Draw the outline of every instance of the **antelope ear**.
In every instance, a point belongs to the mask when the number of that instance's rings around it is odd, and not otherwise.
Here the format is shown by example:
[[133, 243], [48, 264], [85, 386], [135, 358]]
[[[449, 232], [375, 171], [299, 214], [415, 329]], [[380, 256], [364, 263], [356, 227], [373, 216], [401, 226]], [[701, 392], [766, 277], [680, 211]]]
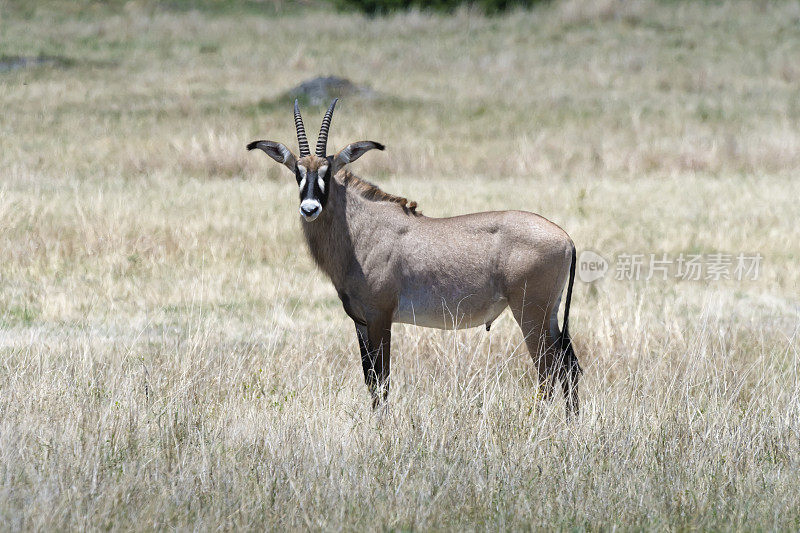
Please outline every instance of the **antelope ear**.
[[385, 146], [382, 144], [372, 141], [358, 141], [348, 145], [336, 154], [333, 165], [333, 174], [334, 174], [345, 165], [356, 160], [369, 150], [373, 149], [384, 150]]
[[297, 158], [287, 147], [280, 143], [264, 140], [260, 140], [258, 141], [253, 141], [246, 146], [248, 150], [258, 149], [262, 150], [274, 160], [282, 164], [294, 172]]

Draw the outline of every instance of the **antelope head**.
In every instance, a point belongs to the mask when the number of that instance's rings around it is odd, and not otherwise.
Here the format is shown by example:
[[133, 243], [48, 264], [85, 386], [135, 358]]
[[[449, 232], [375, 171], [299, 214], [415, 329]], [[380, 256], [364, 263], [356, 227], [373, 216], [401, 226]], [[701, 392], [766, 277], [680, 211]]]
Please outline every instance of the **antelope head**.
[[311, 154], [297, 100], [294, 105], [294, 117], [299, 147], [299, 157], [281, 143], [265, 140], [253, 141], [247, 145], [247, 150], [260, 149], [276, 161], [287, 167], [294, 175], [299, 188], [300, 203], [299, 212], [307, 222], [312, 222], [321, 214], [327, 203], [331, 180], [336, 173], [347, 164], [354, 161], [371, 149], [383, 150], [385, 145], [372, 141], [360, 141], [349, 144], [334, 156], [327, 155], [327, 138], [334, 109], [338, 99], [334, 99], [328, 109], [323, 119], [316, 146], [315, 154]]

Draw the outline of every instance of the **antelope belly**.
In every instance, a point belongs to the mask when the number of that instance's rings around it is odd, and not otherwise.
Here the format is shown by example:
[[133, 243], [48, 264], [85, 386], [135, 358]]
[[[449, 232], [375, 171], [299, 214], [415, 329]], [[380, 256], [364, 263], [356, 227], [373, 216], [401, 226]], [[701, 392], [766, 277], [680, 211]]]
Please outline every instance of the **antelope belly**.
[[507, 306], [507, 301], [500, 294], [484, 295], [469, 295], [457, 297], [448, 297], [422, 290], [417, 291], [405, 291], [399, 297], [393, 320], [397, 322], [441, 329], [462, 329], [484, 325], [496, 319]]

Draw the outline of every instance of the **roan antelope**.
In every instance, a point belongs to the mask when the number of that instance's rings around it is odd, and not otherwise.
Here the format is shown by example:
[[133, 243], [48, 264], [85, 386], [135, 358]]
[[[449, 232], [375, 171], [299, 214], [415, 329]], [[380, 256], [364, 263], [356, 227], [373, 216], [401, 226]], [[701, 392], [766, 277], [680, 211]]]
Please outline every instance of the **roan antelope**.
[[[487, 329], [506, 307], [510, 307], [537, 367], [539, 385], [545, 399], [551, 397], [556, 379], [561, 381], [569, 415], [578, 412], [578, 379], [582, 372], [568, 333], [569, 310], [575, 271], [576, 253], [572, 240], [560, 227], [538, 215], [519, 211], [484, 212], [446, 218], [429, 218], [416, 211], [416, 203], [387, 193], [343, 168], [371, 149], [384, 150], [384, 145], [370, 140], [350, 143], [334, 156], [327, 155], [327, 139], [336, 99], [324, 115], [315, 153], [311, 155], [297, 101], [293, 111], [300, 151], [298, 158], [282, 143], [264, 140], [250, 142], [247, 150], [260, 149], [293, 172], [299, 188], [303, 232], [313, 259], [334, 284], [345, 311], [355, 323], [365, 380], [375, 407], [387, 399], [389, 387], [391, 324], [397, 322], [444, 329], [457, 329], [485, 325]], [[562, 329], [558, 327], [558, 309], [566, 280], [569, 276]]]

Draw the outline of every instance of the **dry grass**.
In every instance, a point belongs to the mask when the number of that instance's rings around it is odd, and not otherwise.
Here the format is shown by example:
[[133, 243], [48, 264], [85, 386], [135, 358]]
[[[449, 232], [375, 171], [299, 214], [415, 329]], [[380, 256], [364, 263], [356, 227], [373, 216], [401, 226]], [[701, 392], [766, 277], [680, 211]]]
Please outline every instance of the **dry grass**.
[[[118, 10], [102, 6], [0, 4], [0, 55], [61, 55], [70, 62], [0, 74], [0, 217], [0, 524], [5, 529], [543, 529], [797, 529], [800, 525], [800, 385], [798, 357], [800, 231], [798, 227], [800, 3], [664, 3], [611, 1], [602, 3], [567, 2], [489, 20], [467, 9], [447, 18], [414, 13], [373, 20], [315, 10], [261, 15], [256, 8], [170, 11], [135, 1]], [[377, 101], [342, 101], [332, 128], [331, 146], [366, 137], [387, 143], [389, 151], [359, 160], [354, 171], [418, 202], [425, 214], [437, 216], [487, 209], [518, 208], [539, 212], [567, 228], [580, 248], [603, 252], [756, 252], [765, 257], [758, 281], [702, 283], [604, 281], [575, 288], [572, 327], [585, 373], [582, 417], [567, 425], [560, 405], [535, 401], [532, 369], [512, 319], [505, 315], [490, 331], [443, 332], [396, 326], [391, 409], [379, 416], [369, 410], [353, 332], [329, 283], [314, 269], [301, 241], [295, 187], [279, 167], [243, 149], [252, 138], [293, 139], [291, 111], [273, 99], [303, 79], [332, 72], [382, 91]], [[315, 130], [323, 110], [307, 109], [307, 126]]]

